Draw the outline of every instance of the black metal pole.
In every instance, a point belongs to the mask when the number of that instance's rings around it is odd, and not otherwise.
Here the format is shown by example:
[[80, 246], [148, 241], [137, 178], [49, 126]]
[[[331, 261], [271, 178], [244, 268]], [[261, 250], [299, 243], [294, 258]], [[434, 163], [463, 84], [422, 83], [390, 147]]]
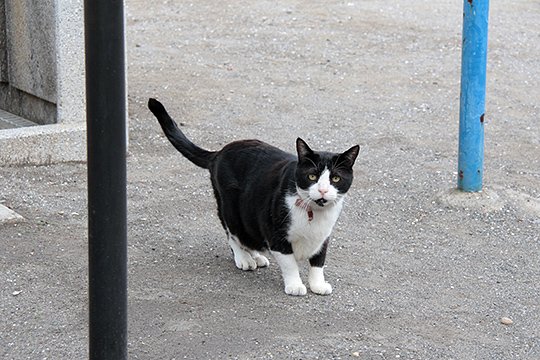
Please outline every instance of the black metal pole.
[[88, 179], [89, 299], [89, 358], [93, 360], [120, 359], [127, 359], [127, 224], [126, 173], [126, 129], [124, 35], [123, 0], [84, 0], [86, 62]]

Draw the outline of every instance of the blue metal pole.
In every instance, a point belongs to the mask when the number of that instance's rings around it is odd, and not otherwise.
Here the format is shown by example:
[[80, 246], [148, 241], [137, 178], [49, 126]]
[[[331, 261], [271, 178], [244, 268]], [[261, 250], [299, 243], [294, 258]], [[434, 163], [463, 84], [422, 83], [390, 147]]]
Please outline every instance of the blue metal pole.
[[484, 124], [486, 77], [487, 49], [489, 0], [464, 0], [463, 17], [461, 80], [459, 135], [458, 178], [458, 189], [468, 192], [476, 192], [482, 189], [484, 151]]

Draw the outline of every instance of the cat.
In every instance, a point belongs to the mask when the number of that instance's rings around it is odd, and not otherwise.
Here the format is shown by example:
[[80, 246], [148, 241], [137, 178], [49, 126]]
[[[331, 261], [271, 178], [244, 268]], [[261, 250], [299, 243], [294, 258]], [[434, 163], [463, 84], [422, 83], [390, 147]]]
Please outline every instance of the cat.
[[325, 279], [323, 270], [331, 231], [342, 209], [344, 198], [353, 181], [353, 166], [359, 152], [359, 146], [355, 145], [343, 153], [317, 152], [312, 150], [303, 139], [297, 138], [296, 143], [297, 155], [291, 154], [258, 140], [247, 140], [235, 141], [226, 145], [220, 151], [207, 151], [192, 143], [177, 126], [162, 104], [154, 99], [149, 99], [148, 107], [158, 120], [166, 136], [175, 148], [195, 165], [209, 170], [212, 185], [217, 204], [218, 216], [227, 235], [229, 244], [233, 252], [236, 267], [243, 270], [251, 270], [269, 265], [269, 260], [262, 254], [269, 250], [281, 269], [285, 293], [291, 295], [306, 295], [307, 289], [301, 280], [298, 262], [307, 260], [309, 264], [308, 280], [309, 288], [314, 293], [324, 295], [332, 293], [332, 287]]

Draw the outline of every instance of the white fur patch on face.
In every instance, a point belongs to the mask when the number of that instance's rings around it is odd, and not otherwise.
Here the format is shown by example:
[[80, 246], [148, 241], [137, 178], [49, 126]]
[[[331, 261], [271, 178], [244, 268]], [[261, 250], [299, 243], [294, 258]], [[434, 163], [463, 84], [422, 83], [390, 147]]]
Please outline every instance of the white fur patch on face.
[[317, 182], [309, 187], [308, 192], [309, 196], [312, 200], [316, 200], [323, 199], [329, 201], [335, 201], [338, 196], [338, 190], [331, 184], [330, 177], [330, 170], [327, 168], [325, 168], [319, 177]]

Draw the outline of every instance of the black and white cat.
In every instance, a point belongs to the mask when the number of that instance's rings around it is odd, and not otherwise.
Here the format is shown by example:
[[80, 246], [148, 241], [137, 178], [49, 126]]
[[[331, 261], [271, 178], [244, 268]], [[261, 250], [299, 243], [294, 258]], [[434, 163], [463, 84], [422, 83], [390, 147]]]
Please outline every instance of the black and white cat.
[[315, 152], [299, 137], [296, 142], [297, 157], [258, 140], [236, 141], [226, 145], [219, 151], [207, 151], [192, 143], [180, 130], [159, 101], [150, 98], [148, 106], [159, 122], [166, 136], [178, 151], [196, 165], [209, 170], [220, 219], [228, 237], [228, 242], [233, 251], [236, 265], [241, 270], [251, 270], [269, 265], [269, 260], [260, 253], [269, 250], [281, 268], [286, 293], [290, 295], [305, 295], [307, 290], [300, 277], [298, 261], [309, 260], [308, 284], [312, 292], [324, 295], [332, 293], [332, 286], [325, 281], [323, 270], [330, 234], [342, 209], [344, 198], [353, 180], [353, 166], [359, 151], [358, 144], [343, 153]]

